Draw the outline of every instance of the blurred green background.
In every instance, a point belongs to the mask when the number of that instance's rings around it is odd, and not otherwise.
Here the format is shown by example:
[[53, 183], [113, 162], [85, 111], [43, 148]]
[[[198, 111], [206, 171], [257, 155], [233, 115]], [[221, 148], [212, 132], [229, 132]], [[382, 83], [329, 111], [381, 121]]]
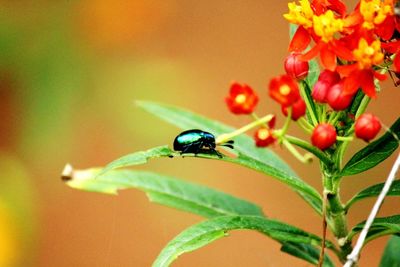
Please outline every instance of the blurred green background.
[[[281, 15], [287, 11], [287, 2], [278, 0], [226, 1], [162, 0], [141, 1], [103, 0], [59, 1], [42, 0], [36, 1], [0, 1], [0, 266], [149, 266], [167, 242], [186, 227], [201, 220], [198, 216], [151, 204], [142, 192], [131, 190], [121, 192], [118, 197], [71, 190], [60, 181], [60, 173], [67, 161], [79, 169], [103, 165], [124, 154], [170, 143], [180, 131], [135, 107], [134, 100], [152, 100], [178, 105], [238, 127], [247, 122], [249, 118], [232, 116], [225, 106], [224, 99], [232, 80], [249, 83], [259, 94], [261, 99], [257, 112], [261, 114], [268, 112], [279, 114], [278, 124], [282, 122], [279, 107], [267, 97], [266, 88], [270, 77], [283, 73], [282, 61], [287, 54], [288, 26]], [[218, 162], [195, 159], [156, 160], [142, 167], [213, 187], [260, 204], [268, 216], [288, 222], [317, 234], [321, 231], [320, 220], [300, 198], [280, 183], [252, 171]], [[304, 262], [280, 253], [278, 244], [257, 233], [249, 231], [239, 231], [200, 250], [182, 256], [174, 266], [307, 266]], [[400, 90], [388, 80], [377, 100], [373, 100], [369, 110], [379, 116], [389, 126], [399, 115]], [[343, 198], [347, 199], [362, 188], [385, 179], [394, 157], [363, 175], [346, 178], [342, 188]], [[303, 166], [276, 145], [275, 150], [296, 169], [306, 181], [320, 189], [318, 164]], [[361, 266], [377, 266], [386, 238], [368, 245], [362, 254]], [[374, 200], [366, 200], [350, 211], [350, 225], [364, 220]], [[398, 197], [386, 200], [381, 215], [392, 215], [400, 212]], [[350, 148], [352, 153], [366, 144], [358, 141]], [[292, 128], [294, 134], [303, 135], [296, 127]]]

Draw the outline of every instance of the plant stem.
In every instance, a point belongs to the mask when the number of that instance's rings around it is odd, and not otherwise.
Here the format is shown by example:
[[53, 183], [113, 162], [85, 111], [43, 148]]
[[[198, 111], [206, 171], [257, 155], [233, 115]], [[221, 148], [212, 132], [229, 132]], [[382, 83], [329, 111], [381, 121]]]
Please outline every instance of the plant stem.
[[303, 140], [293, 136], [287, 135], [285, 135], [285, 139], [286, 138], [288, 142], [304, 149], [309, 152], [310, 152], [320, 159], [323, 163], [327, 165], [331, 165], [332, 163], [331, 159], [323, 152], [317, 148], [313, 146], [309, 143]]
[[326, 233], [327, 227], [326, 214], [327, 196], [324, 192], [323, 197], [322, 216], [323, 219], [322, 224], [322, 236], [321, 247], [321, 251], [319, 257], [318, 267], [322, 267], [324, 260], [325, 251]]
[[269, 114], [259, 119], [258, 120], [248, 124], [230, 133], [225, 134], [221, 134], [221, 135], [217, 137], [216, 142], [218, 144], [220, 144], [232, 139], [234, 137], [244, 133], [249, 130], [253, 128], [268, 122], [274, 117], [272, 114]]
[[318, 123], [317, 117], [313, 104], [312, 100], [309, 98], [309, 94], [305, 91], [310, 89], [306, 88], [308, 86], [304, 81], [299, 84], [300, 86], [300, 92], [305, 103], [311, 119], [313, 126], [316, 126]]
[[327, 224], [337, 240], [341, 251], [340, 258], [341, 261], [344, 262], [347, 254], [351, 252], [352, 248], [351, 246], [351, 242], [346, 238], [348, 234], [348, 230], [346, 216], [346, 212], [342, 203], [341, 203], [338, 184], [340, 180], [337, 177], [337, 171], [336, 166], [332, 165], [331, 166], [327, 166], [321, 163], [321, 168], [323, 175], [324, 198], [326, 195], [326, 216]]
[[395, 178], [397, 172], [400, 167], [400, 154], [398, 154], [397, 158], [392, 168], [381, 192], [370, 213], [361, 233], [360, 234], [353, 251], [347, 257], [347, 261], [343, 267], [350, 267], [358, 261], [359, 255], [365, 240], [368, 232], [386, 196]]

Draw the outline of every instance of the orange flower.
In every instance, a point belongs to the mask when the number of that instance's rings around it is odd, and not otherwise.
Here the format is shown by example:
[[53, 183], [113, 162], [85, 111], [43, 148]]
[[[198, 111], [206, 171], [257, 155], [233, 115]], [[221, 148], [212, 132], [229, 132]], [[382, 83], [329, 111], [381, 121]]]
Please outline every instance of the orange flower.
[[384, 56], [381, 50], [380, 42], [378, 39], [370, 43], [369, 43], [363, 38], [361, 38], [357, 49], [353, 50], [353, 54], [355, 58], [356, 63], [349, 65], [338, 66], [337, 71], [346, 77], [344, 81], [344, 93], [352, 95], [361, 87], [365, 94], [372, 98], [376, 97], [375, 87], [374, 82], [374, 78], [377, 78], [378, 80], [382, 80], [386, 79], [386, 75], [381, 74], [377, 72], [372, 68], [374, 65], [378, 65], [382, 63]]
[[234, 81], [231, 86], [229, 96], [225, 99], [228, 107], [232, 113], [237, 114], [251, 114], [254, 110], [254, 109], [258, 102], [258, 97], [254, 91], [251, 87], [245, 84], [242, 85]]

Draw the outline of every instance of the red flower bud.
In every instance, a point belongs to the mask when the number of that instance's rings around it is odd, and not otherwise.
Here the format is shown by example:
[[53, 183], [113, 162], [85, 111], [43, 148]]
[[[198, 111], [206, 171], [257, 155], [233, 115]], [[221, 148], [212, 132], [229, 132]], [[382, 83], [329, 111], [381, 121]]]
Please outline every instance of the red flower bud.
[[292, 53], [285, 59], [284, 63], [284, 67], [287, 74], [293, 78], [296, 79], [300, 80], [305, 78], [308, 74], [309, 69], [309, 65], [307, 61], [303, 61], [298, 58], [299, 53]]
[[328, 83], [330, 85], [332, 85], [339, 82], [340, 80], [340, 75], [336, 72], [334, 72], [329, 70], [325, 70], [321, 72], [318, 78], [318, 81], [324, 81]]
[[264, 127], [263, 128], [259, 128], [255, 133], [254, 137], [255, 139], [255, 143], [257, 147], [265, 147], [275, 142], [276, 138], [273, 136], [272, 131], [273, 130]]
[[300, 96], [298, 85], [296, 81], [288, 75], [282, 75], [274, 78], [270, 80], [269, 87], [269, 95], [276, 101], [282, 105], [286, 106], [290, 106], [298, 100]]
[[328, 93], [326, 99], [331, 108], [337, 111], [346, 109], [351, 103], [353, 98], [353, 95], [351, 95], [344, 93], [344, 89], [343, 84], [341, 82], [334, 85], [330, 88]]
[[336, 129], [330, 124], [325, 123], [321, 123], [314, 128], [311, 138], [312, 144], [322, 150], [324, 150], [332, 146], [336, 141], [337, 134], [336, 133]]
[[331, 85], [327, 82], [322, 80], [318, 80], [314, 85], [312, 92], [312, 96], [315, 101], [319, 103], [326, 103], [326, 97], [328, 92]]
[[375, 138], [376, 134], [377, 135], [381, 128], [381, 124], [379, 120], [376, 116], [373, 115], [368, 113], [365, 113], [362, 115], [356, 120], [355, 125], [355, 133], [357, 137], [366, 141], [367, 142]]
[[[301, 98], [300, 98], [291, 106], [292, 110], [291, 119], [295, 121], [296, 121], [301, 117], [305, 115], [306, 111], [306, 105], [303, 99]], [[288, 114], [288, 107], [282, 105], [281, 108], [282, 111], [285, 116], [289, 115]]]
[[235, 114], [251, 114], [254, 110], [254, 109], [258, 102], [258, 97], [251, 87], [245, 84], [242, 85], [236, 82], [231, 85], [229, 97], [228, 95], [225, 100], [230, 111]]

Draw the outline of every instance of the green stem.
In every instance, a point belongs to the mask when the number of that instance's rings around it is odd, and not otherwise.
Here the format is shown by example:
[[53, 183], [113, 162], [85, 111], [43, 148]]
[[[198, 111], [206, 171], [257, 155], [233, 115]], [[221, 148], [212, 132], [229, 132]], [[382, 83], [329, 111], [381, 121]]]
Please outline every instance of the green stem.
[[337, 175], [334, 167], [329, 167], [321, 163], [321, 168], [323, 175], [324, 194], [326, 194], [327, 204], [327, 222], [330, 229], [338, 241], [339, 246], [341, 250], [341, 254], [340, 259], [343, 263], [346, 259], [346, 255], [350, 253], [352, 249], [351, 242], [347, 239], [348, 231], [346, 215], [346, 210], [340, 199], [338, 184], [337, 180], [339, 180], [334, 177]]
[[323, 163], [327, 165], [331, 165], [332, 163], [331, 159], [323, 152], [309, 143], [303, 140], [293, 136], [287, 135], [284, 137], [286, 138], [288, 142], [304, 149], [309, 152], [313, 154], [320, 159]]
[[300, 90], [303, 100], [304, 100], [308, 111], [313, 125], [316, 126], [318, 123], [317, 117], [315, 111], [311, 102], [312, 100], [309, 96], [309, 94], [304, 90], [309, 90], [305, 87], [308, 86], [304, 81], [300, 83]]
[[274, 117], [272, 114], [269, 114], [259, 119], [240, 128], [230, 133], [224, 134], [222, 134], [216, 138], [216, 144], [220, 144], [232, 139], [232, 138], [244, 133], [249, 130], [263, 124], [268, 122], [269, 121]]
[[371, 99], [371, 98], [366, 95], [365, 95], [361, 101], [359, 108], [358, 108], [356, 113], [355, 115], [355, 119], [356, 119], [365, 112], [366, 109]]
[[304, 156], [300, 154], [296, 148], [284, 137], [281, 140], [282, 143], [288, 150], [293, 156], [303, 163], [310, 163], [312, 160], [312, 156], [308, 154], [305, 154]]

